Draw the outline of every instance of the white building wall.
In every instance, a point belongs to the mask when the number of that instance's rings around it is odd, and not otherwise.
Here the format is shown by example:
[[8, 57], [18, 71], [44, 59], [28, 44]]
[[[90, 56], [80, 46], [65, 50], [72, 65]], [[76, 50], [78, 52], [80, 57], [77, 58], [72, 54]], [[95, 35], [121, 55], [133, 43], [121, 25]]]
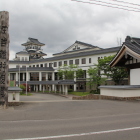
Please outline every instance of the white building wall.
[[139, 78], [140, 74], [140, 68], [136, 68], [138, 69], [131, 69], [130, 72], [130, 85], [140, 85], [140, 76]]

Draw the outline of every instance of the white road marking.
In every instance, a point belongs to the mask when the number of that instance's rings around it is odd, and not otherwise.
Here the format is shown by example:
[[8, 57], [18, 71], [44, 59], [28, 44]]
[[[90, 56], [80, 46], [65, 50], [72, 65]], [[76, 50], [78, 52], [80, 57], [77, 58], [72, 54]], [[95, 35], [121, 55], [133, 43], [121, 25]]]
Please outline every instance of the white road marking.
[[87, 133], [73, 134], [64, 135], [52, 136], [40, 137], [32, 138], [28, 138], [14, 139], [7, 139], [10, 140], [39, 140], [46, 139], [44, 140], [48, 139], [52, 139], [63, 138], [69, 137], [82, 136], [92, 135], [99, 134], [111, 133], [115, 132], [119, 132], [133, 130], [140, 129], [140, 127], [134, 127], [130, 128], [125, 128], [121, 129], [109, 130], [105, 131], [91, 132]]

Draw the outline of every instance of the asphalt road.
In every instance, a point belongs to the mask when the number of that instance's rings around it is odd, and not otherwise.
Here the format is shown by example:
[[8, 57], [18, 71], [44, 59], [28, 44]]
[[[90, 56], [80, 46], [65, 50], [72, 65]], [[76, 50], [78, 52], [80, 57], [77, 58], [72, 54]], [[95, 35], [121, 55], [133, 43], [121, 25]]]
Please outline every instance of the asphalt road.
[[[40, 102], [28, 102], [20, 106], [12, 108], [12, 107], [6, 110], [0, 110], [0, 140], [5, 139], [18, 139], [23, 140], [28, 139], [37, 140], [42, 139], [46, 140], [46, 139], [69, 140], [140, 140], [140, 101], [113, 101], [105, 100], [83, 101], [73, 101], [67, 98], [61, 97], [57, 100], [53, 100], [53, 95], [51, 99], [50, 95], [50, 100], [40, 100]], [[43, 98], [46, 96], [47, 99], [47, 95], [44, 95]]]

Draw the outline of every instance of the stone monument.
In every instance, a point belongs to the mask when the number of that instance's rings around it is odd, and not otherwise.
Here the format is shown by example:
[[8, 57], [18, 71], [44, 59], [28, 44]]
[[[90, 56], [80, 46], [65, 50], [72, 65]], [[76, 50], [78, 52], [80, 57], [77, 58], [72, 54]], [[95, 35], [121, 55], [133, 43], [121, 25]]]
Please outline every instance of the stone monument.
[[9, 59], [9, 35], [8, 31], [9, 25], [9, 12], [5, 11], [0, 11], [0, 104], [5, 106], [3, 107], [6, 107], [8, 104], [8, 75]]

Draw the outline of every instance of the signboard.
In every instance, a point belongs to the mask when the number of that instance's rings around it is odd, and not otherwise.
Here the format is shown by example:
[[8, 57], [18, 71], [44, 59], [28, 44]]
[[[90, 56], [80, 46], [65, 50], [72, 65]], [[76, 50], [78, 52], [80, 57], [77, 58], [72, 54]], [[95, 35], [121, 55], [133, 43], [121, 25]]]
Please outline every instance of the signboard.
[[9, 25], [9, 13], [6, 11], [1, 11], [0, 14], [0, 104], [2, 104], [6, 106], [7, 106], [8, 100], [8, 75], [9, 59], [9, 35], [8, 31]]

